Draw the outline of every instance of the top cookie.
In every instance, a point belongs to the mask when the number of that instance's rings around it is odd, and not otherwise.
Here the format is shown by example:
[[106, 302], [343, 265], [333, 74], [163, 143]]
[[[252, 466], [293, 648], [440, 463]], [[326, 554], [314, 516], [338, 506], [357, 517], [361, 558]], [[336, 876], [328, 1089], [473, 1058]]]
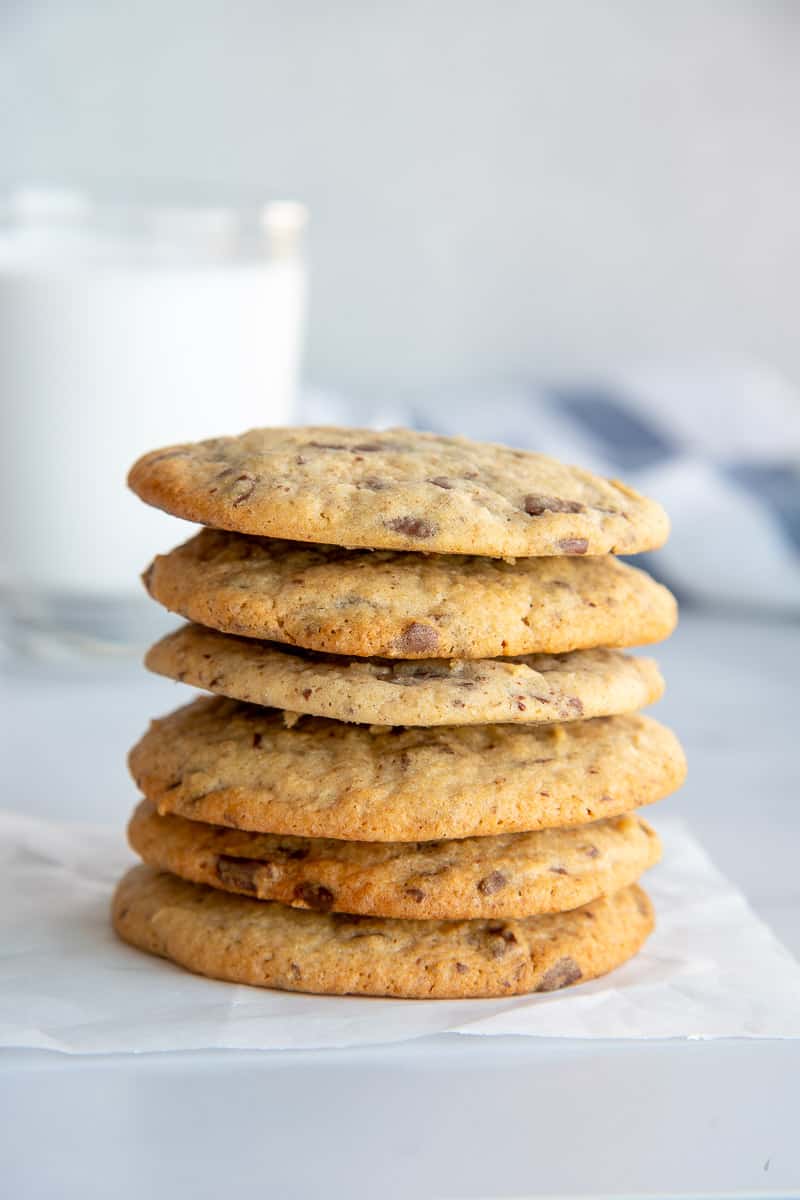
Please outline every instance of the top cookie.
[[538, 454], [491, 444], [400, 429], [380, 432], [361, 429], [309, 427], [255, 429], [243, 434], [165, 448], [142, 456], [130, 471], [129, 485], [142, 499], [181, 518], [232, 531], [357, 548], [376, 548], [474, 554], [491, 557], [634, 553], [654, 548], [665, 542], [670, 524], [661, 506], [629, 488]]

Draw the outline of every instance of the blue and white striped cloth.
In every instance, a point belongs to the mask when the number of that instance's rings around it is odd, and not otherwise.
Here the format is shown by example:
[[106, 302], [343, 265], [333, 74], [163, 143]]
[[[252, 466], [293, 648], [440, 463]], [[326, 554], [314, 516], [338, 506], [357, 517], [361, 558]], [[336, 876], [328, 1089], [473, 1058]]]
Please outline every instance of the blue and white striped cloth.
[[757, 366], [714, 364], [705, 367], [646, 367], [593, 386], [517, 385], [500, 390], [432, 396], [422, 403], [372, 405], [348, 403], [319, 391], [305, 396], [302, 419], [309, 422], [362, 424], [374, 427], [404, 425], [501, 442], [546, 453], [628, 483], [662, 502], [672, 517], [673, 533], [666, 548], [636, 559], [670, 585], [682, 599], [720, 606], [788, 613], [800, 611], [800, 395], [782, 378]]

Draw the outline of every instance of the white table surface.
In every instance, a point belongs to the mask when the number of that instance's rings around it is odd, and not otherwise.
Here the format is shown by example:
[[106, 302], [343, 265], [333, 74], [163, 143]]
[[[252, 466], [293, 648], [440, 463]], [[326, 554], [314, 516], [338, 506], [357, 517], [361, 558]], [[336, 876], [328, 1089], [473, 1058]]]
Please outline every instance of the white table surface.
[[[265, 1053], [226, 1052], [82, 1058], [13, 1050], [0, 1055], [0, 1189], [13, 1197], [216, 1197], [249, 1192], [277, 1197], [493, 1197], [607, 1195], [800, 1195], [800, 1042], [588, 1042], [529, 1039], [431, 1038], [399, 1046], [359, 1050]], [[800, 875], [796, 868], [800, 824], [796, 669], [800, 661], [800, 625], [687, 615], [674, 639], [657, 650], [670, 690], [655, 712], [680, 733], [690, 759], [690, 781], [666, 806], [687, 818], [712, 854], [789, 947], [800, 955]], [[0, 684], [4, 718], [0, 726], [4, 806], [63, 819], [111, 821], [123, 826], [135, 798], [124, 768], [125, 751], [149, 720], [188, 698], [188, 691], [122, 663], [89, 670], [8, 667]]]

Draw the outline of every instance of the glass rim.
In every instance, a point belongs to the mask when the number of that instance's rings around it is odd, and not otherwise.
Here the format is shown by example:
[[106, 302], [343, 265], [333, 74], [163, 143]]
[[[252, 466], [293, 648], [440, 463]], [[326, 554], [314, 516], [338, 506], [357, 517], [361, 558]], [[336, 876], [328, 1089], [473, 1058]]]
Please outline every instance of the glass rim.
[[5, 243], [7, 253], [0, 257], [21, 262], [30, 257], [42, 261], [103, 262], [159, 262], [170, 259], [204, 261], [297, 257], [303, 250], [308, 218], [307, 206], [296, 200], [220, 203], [197, 199], [159, 200], [149, 199], [121, 200], [98, 198], [85, 189], [24, 185], [0, 195], [0, 247]]

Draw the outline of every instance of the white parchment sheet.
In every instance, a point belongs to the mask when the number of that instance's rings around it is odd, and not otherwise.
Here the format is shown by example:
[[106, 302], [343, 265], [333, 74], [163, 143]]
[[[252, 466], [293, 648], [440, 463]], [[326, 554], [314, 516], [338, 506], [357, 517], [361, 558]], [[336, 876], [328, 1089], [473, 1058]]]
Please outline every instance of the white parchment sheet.
[[753, 912], [743, 897], [717, 870], [684, 825], [668, 818], [657, 822], [664, 844], [664, 862], [644, 879], [657, 909], [657, 929], [639, 957], [607, 977], [560, 992], [494, 1001], [410, 1001], [312, 996], [277, 992], [207, 980], [119, 943], [109, 926], [109, 902], [116, 879], [133, 860], [120, 829], [48, 822], [0, 811], [0, 1046], [35, 1047], [80, 1054], [222, 1048], [259, 1049], [328, 1047], [395, 1042], [435, 1033], [596, 1038], [800, 1037], [800, 967]]

